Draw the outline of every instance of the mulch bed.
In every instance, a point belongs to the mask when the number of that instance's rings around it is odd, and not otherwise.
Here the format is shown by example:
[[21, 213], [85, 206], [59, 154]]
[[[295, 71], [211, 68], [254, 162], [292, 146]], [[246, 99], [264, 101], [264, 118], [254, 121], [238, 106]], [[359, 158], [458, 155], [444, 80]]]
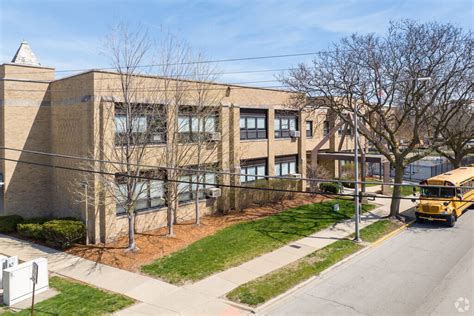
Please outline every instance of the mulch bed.
[[242, 212], [236, 212], [225, 215], [218, 214], [202, 217], [200, 226], [196, 226], [193, 222], [181, 223], [174, 226], [175, 237], [167, 237], [167, 228], [165, 227], [144, 233], [136, 234], [136, 242], [139, 250], [135, 252], [125, 252], [128, 245], [128, 237], [123, 237], [118, 239], [114, 242], [106, 244], [84, 245], [78, 244], [67, 250], [67, 253], [79, 256], [100, 263], [131, 271], [138, 271], [141, 266], [162, 257], [184, 248], [194, 242], [205, 237], [213, 234], [219, 230], [229, 226], [240, 222], [256, 220], [273, 215], [282, 211], [302, 205], [320, 202], [327, 199], [321, 196], [314, 196], [305, 194], [301, 194], [290, 200], [286, 200], [272, 205], [256, 207], [246, 209]]

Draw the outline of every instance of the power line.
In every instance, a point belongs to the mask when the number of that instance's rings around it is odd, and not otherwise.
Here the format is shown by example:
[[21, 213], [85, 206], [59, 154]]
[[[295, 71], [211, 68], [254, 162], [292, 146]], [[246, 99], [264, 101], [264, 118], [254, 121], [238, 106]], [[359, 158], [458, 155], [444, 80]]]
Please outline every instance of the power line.
[[[310, 191], [294, 190], [275, 188], [255, 187], [251, 187], [239, 185], [221, 184], [210, 183], [195, 181], [191, 181], [168, 179], [164, 179], [156, 177], [122, 174], [118, 174], [119, 176], [144, 180], [155, 180], [167, 182], [181, 183], [195, 185], [207, 185], [211, 186], [231, 188], [253, 190], [267, 191], [289, 193], [296, 193], [329, 196], [357, 197], [353, 194], [337, 193], [333, 193], [318, 191]], [[116, 173], [95, 170], [61, 166], [13, 159], [5, 158], [0, 158], [2, 160], [26, 164], [59, 169], [104, 175], [117, 176]], [[381, 195], [370, 195], [366, 197], [406, 200], [412, 200], [445, 201], [451, 201], [446, 199], [436, 198], [423, 199], [420, 197], [392, 197]], [[462, 200], [462, 199], [457, 202], [474, 202], [474, 200]]]
[[[148, 64], [135, 66], [135, 68], [149, 68], [167, 66], [194, 65], [192, 64], [210, 64], [243, 61], [256, 60], [273, 59], [295, 57], [299, 57], [330, 53], [332, 51], [319, 51], [287, 54], [271, 55], [255, 56], [235, 58], [209, 60], [168, 63]], [[117, 70], [117, 67], [102, 67], [98, 68], [81, 68], [75, 69], [55, 70], [56, 73], [81, 72], [85, 71], [98, 70], [96, 71], [105, 70]], [[30, 72], [30, 74], [47, 73], [51, 71], [38, 71], [36, 72]], [[27, 72], [19, 72], [17, 73], [9, 73], [12, 74], [27, 74]]]
[[[421, 185], [389, 183], [370, 181], [358, 181], [350, 180], [330, 179], [302, 178], [287, 177], [281, 176], [257, 175], [251, 175], [244, 173], [236, 173], [212, 170], [204, 169], [200, 170], [198, 169], [178, 167], [172, 167], [152, 165], [128, 163], [124, 162], [99, 159], [54, 153], [20, 149], [7, 147], [1, 147], [0, 149], [20, 152], [66, 159], [79, 160], [117, 165], [124, 165], [163, 170], [173, 170], [198, 173], [210, 173], [222, 175], [241, 176], [253, 176], [256, 178], [286, 180], [291, 180], [295, 181], [299, 180], [311, 182], [332, 182], [356, 184], [369, 184], [393, 186], [397, 186], [404, 187], [402, 186], [413, 187], [413, 186], [424, 187]], [[446, 186], [440, 185], [429, 185], [429, 187], [446, 188]], [[462, 188], [473, 189], [473, 186], [462, 186]], [[450, 188], [461, 188], [460, 186], [450, 186]]]
[[[241, 86], [239, 85], [249, 84], [269, 82], [280, 82], [277, 80], [263, 80], [261, 81], [254, 81], [234, 83], [227, 83], [229, 84], [222, 83], [206, 82], [202, 82], [203, 85], [217, 86], [226, 86], [221, 88], [219, 87], [214, 87], [210, 88], [206, 87], [198, 88], [175, 88], [161, 89], [150, 87], [146, 87], [130, 88], [126, 91], [133, 92], [154, 92], [177, 91], [181, 92], [184, 91], [223, 91], [227, 90], [228, 86], [232, 86], [231, 89], [278, 89], [289, 88], [283, 85], [261, 86]], [[27, 89], [5, 88], [6, 91], [38, 92], [42, 92], [43, 93], [47, 91], [54, 92], [70, 92], [70, 89], [52, 89], [48, 87], [47, 89]], [[127, 90], [119, 88], [111, 89], [113, 88], [95, 88], [92, 92], [122, 92]], [[283, 92], [293, 92], [288, 90], [280, 90]], [[168, 79], [171, 80], [176, 80], [174, 79]], [[192, 81], [190, 84], [193, 85]]]

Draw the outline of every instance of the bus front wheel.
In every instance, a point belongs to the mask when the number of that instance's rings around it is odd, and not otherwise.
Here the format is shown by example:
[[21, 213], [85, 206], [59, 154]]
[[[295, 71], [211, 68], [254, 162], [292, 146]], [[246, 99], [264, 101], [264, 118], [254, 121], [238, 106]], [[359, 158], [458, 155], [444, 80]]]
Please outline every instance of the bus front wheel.
[[456, 220], [457, 220], [456, 216], [455, 211], [452, 211], [452, 212], [447, 221], [447, 225], [450, 227], [454, 227], [455, 225]]

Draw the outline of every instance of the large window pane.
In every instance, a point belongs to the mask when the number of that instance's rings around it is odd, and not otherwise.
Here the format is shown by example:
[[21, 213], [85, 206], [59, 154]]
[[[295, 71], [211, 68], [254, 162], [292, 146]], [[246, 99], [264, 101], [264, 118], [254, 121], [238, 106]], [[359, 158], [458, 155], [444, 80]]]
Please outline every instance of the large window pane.
[[289, 171], [288, 168], [288, 163], [283, 163], [281, 166], [281, 175], [287, 175]]
[[[257, 175], [261, 176], [265, 176], [266, 170], [265, 166], [257, 166]], [[264, 177], [259, 177], [259, 179], [264, 179]]]
[[165, 202], [164, 197], [164, 185], [163, 181], [155, 180], [150, 180], [150, 193], [151, 207], [159, 206], [164, 205]]
[[141, 116], [143, 117], [137, 117], [133, 119], [132, 128], [135, 132], [145, 132], [147, 129], [147, 117], [145, 116]]
[[289, 174], [295, 174], [296, 172], [296, 163], [294, 162], [290, 162], [289, 165]]
[[275, 175], [277, 176], [281, 176], [281, 164], [275, 164]]
[[289, 120], [287, 119], [281, 119], [281, 130], [288, 130], [289, 128]]
[[205, 175], [205, 179], [206, 187], [209, 187], [216, 183], [216, 174], [214, 173], [208, 173]]
[[217, 118], [211, 116], [206, 118], [206, 122], [205, 131], [211, 133], [212, 133], [216, 131], [216, 124]]
[[248, 173], [247, 180], [250, 181], [255, 181], [255, 179], [256, 179], [254, 175], [256, 175], [256, 167], [249, 167], [251, 168], [247, 168], [247, 175]]
[[126, 131], [126, 116], [124, 115], [116, 115], [115, 118], [116, 133], [125, 133]]
[[296, 130], [296, 119], [290, 119], [289, 122], [289, 129], [293, 131]]
[[260, 129], [265, 129], [265, 118], [257, 118], [257, 128]]
[[256, 127], [256, 118], [249, 118], [251, 117], [247, 118], [247, 129], [255, 129]]
[[275, 130], [276, 131], [282, 130], [281, 129], [280, 119], [276, 119], [274, 120], [275, 128], [274, 126]]
[[240, 128], [242, 129], [246, 128], [246, 118], [240, 118]]
[[185, 116], [181, 116], [179, 117], [178, 118], [178, 128], [179, 132], [188, 132], [190, 131], [189, 118], [190, 117]]
[[194, 132], [202, 131], [203, 129], [202, 122], [200, 125], [200, 119], [197, 117], [192, 117], [191, 120], [191, 131]]
[[179, 181], [183, 181], [178, 183], [178, 191], [179, 193], [187, 191], [190, 191], [190, 186], [189, 181], [190, 183], [190, 177], [188, 176], [181, 176], [183, 177], [179, 177]]

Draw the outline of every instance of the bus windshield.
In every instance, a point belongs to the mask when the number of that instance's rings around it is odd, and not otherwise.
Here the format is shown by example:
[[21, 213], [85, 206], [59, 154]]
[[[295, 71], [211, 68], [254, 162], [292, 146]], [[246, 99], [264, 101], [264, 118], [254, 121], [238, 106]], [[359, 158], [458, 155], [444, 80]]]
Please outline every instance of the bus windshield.
[[452, 197], [456, 194], [454, 188], [442, 187], [421, 187], [421, 196], [426, 197]]

